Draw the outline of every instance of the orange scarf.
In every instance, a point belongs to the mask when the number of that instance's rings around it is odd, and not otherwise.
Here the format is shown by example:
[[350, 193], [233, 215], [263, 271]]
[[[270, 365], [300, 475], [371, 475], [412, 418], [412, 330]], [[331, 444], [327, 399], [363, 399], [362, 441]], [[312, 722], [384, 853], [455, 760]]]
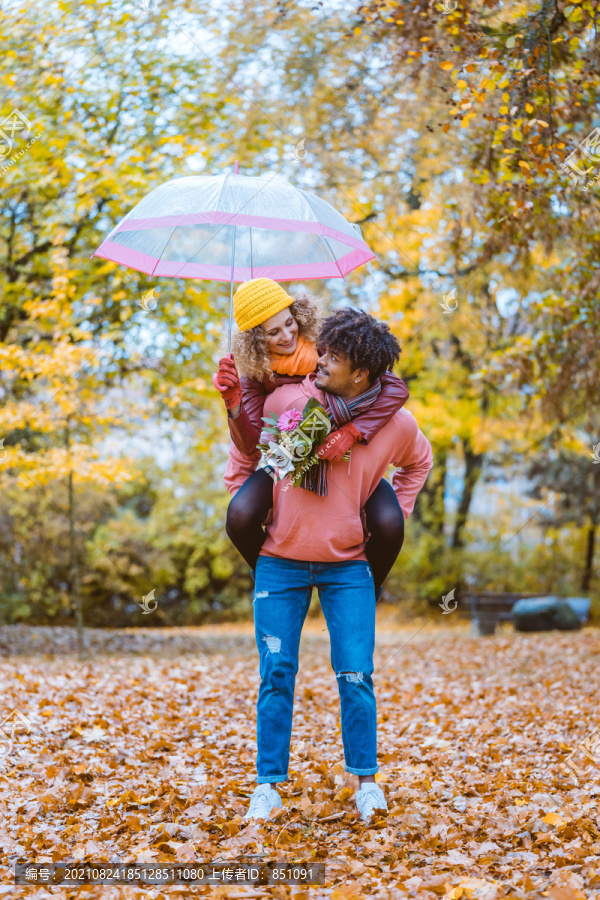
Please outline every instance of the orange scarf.
[[302, 335], [298, 335], [296, 350], [292, 354], [288, 354], [271, 353], [270, 358], [271, 367], [276, 374], [293, 375], [306, 375], [315, 370], [319, 355], [314, 345], [307, 340]]

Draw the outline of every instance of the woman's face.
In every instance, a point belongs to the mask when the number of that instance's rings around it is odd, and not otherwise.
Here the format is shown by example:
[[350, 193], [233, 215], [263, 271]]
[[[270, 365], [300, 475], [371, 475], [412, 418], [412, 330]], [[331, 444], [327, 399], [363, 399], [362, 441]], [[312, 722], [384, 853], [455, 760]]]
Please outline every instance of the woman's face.
[[282, 354], [292, 354], [296, 350], [298, 333], [298, 324], [294, 318], [289, 307], [282, 310], [262, 323], [261, 326], [267, 336], [271, 352]]

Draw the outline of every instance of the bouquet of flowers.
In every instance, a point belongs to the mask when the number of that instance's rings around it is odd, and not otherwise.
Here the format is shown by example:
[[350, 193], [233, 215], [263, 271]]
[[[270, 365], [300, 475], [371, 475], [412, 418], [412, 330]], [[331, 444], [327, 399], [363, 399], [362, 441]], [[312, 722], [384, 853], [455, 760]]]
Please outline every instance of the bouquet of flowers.
[[[315, 398], [311, 398], [306, 404], [302, 412], [294, 408], [287, 410], [278, 417], [275, 413], [262, 417], [265, 424], [261, 436], [266, 435], [270, 440], [261, 442], [257, 445], [261, 452], [259, 467], [263, 468], [268, 465], [272, 467], [274, 480], [281, 480], [289, 475], [292, 487], [300, 485], [305, 472], [313, 466], [319, 464], [320, 460], [314, 451], [331, 431], [331, 422], [320, 402]], [[343, 458], [349, 458], [349, 451]]]

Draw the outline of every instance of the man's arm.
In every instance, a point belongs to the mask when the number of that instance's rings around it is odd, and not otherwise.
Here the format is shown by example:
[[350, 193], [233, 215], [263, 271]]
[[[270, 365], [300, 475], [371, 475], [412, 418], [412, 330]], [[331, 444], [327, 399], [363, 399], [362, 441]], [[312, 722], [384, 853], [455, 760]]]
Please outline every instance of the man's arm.
[[392, 464], [397, 468], [392, 477], [392, 485], [405, 519], [412, 513], [417, 495], [423, 486], [433, 465], [433, 457], [431, 445], [414, 421], [414, 436], [406, 442], [405, 435], [404, 447]]

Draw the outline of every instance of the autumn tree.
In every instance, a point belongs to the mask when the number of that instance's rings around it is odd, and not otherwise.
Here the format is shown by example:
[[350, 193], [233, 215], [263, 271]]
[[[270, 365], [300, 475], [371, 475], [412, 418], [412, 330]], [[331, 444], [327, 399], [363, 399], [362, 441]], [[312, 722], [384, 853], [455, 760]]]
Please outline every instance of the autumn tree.
[[[489, 457], [509, 441], [518, 455], [532, 451], [548, 433], [558, 442], [571, 440], [577, 428], [590, 440], [597, 432], [594, 399], [598, 395], [597, 234], [593, 189], [578, 191], [561, 162], [588, 130], [596, 98], [595, 4], [505, 6], [387, 1], [348, 7], [237, 0], [220, 9], [189, 8], [174, 0], [154, 6], [80, 4], [77, 14], [35, 1], [25, 10], [13, 9], [4, 24], [7, 49], [0, 64], [7, 105], [25, 115], [39, 136], [22, 154], [21, 131], [4, 163], [0, 219], [0, 339], [17, 356], [32, 328], [30, 302], [46, 302], [52, 292], [52, 254], [61, 247], [72, 273], [71, 322], [63, 326], [68, 341], [87, 343], [111, 363], [100, 370], [107, 390], [142, 391], [152, 421], [184, 426], [198, 455], [225, 435], [224, 418], [210, 381], [227, 312], [228, 286], [153, 277], [89, 257], [106, 233], [135, 202], [167, 178], [200, 172], [214, 174], [238, 157], [242, 173], [274, 171], [328, 199], [359, 227], [379, 258], [370, 271], [354, 272], [343, 281], [306, 285], [333, 306], [350, 302], [387, 319], [404, 347], [399, 368], [412, 390], [408, 406], [434, 445], [435, 471], [414, 513], [452, 568], [467, 548], [472, 500]], [[454, 521], [447, 521], [446, 466], [459, 460], [463, 467], [463, 491]], [[154, 299], [151, 309], [138, 303], [150, 290]]]
[[[193, 20], [186, 23], [187, 37], [175, 22], [140, 7], [81, 5], [74, 16], [62, 9], [35, 2], [22, 9], [13, 8], [3, 21], [6, 50], [0, 63], [6, 118], [15, 109], [23, 126], [3, 148], [3, 189], [0, 201], [0, 350], [3, 359], [1, 427], [3, 470], [9, 479], [44, 490], [58, 479], [76, 487], [55, 512], [70, 524], [71, 557], [81, 556], [74, 546], [81, 536], [75, 503], [77, 482], [119, 485], [133, 474], [133, 467], [109, 460], [101, 439], [111, 428], [127, 429], [134, 411], [127, 408], [132, 390], [147, 416], [164, 423], [188, 422], [196, 452], [205, 452], [223, 431], [224, 422], [215, 417], [215, 393], [209, 378], [229, 293], [217, 286], [176, 281], [165, 284], [90, 257], [104, 235], [140, 197], [170, 176], [188, 174], [204, 164], [208, 134], [215, 136], [210, 159], [220, 165], [231, 156], [224, 132], [223, 93], [217, 87], [220, 76], [206, 56], [198, 63]], [[111, 392], [119, 392], [124, 407], [118, 412], [102, 408]], [[164, 26], [184, 42], [177, 47], [164, 41]], [[238, 95], [232, 90], [227, 109], [230, 117]], [[153, 288], [153, 302], [141, 303]], [[27, 579], [14, 582], [26, 590]]]
[[584, 539], [583, 556], [581, 563], [581, 591], [588, 593], [592, 585], [597, 528], [600, 524], [600, 468], [595, 460], [562, 449], [533, 459], [528, 468], [528, 475], [532, 480], [531, 497], [549, 501], [549, 512], [544, 519], [544, 524], [556, 527], [575, 525], [582, 529]]
[[358, 23], [379, 53], [393, 54], [390, 67], [406, 90], [422, 90], [428, 95], [428, 130], [436, 159], [447, 159], [461, 173], [460, 215], [454, 217], [452, 244], [463, 253], [462, 269], [509, 263], [505, 285], [514, 290], [514, 315], [506, 322], [505, 341], [500, 341], [492, 363], [498, 371], [497, 383], [509, 376], [516, 387], [532, 389], [531, 399], [539, 402], [550, 420], [584, 417], [591, 435], [599, 425], [587, 413], [599, 396], [600, 344], [597, 283], [600, 276], [600, 245], [598, 241], [598, 209], [594, 189], [579, 172], [588, 170], [593, 182], [600, 162], [599, 142], [591, 133], [598, 104], [598, 2], [594, 1], [528, 3], [510, 7], [499, 3], [431, 3], [420, 0], [385, 0], [360, 7]]

